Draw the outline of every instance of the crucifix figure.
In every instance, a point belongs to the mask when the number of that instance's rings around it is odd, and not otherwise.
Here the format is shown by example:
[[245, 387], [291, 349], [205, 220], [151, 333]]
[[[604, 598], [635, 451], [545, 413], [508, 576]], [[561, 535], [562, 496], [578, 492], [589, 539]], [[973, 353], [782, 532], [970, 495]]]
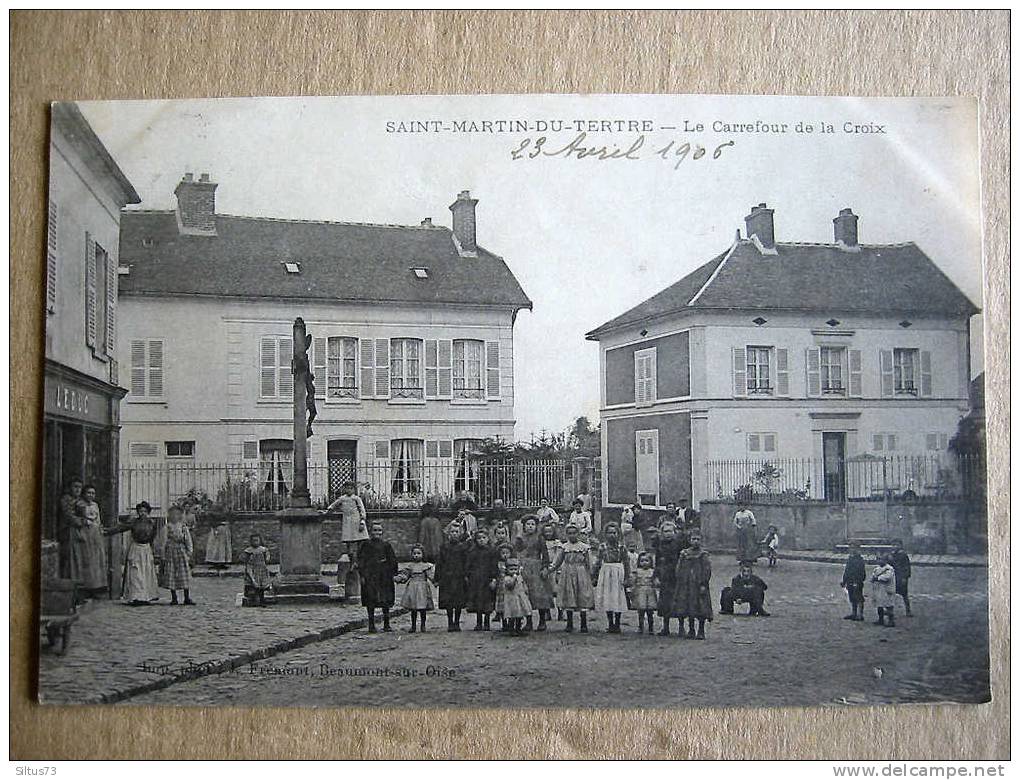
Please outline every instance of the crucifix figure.
[[[308, 352], [312, 344], [312, 334], [304, 334], [302, 341], [298, 341], [299, 333], [296, 321], [294, 332], [294, 342], [295, 348], [292, 372], [295, 377], [294, 385], [296, 389], [299, 385], [303, 386], [305, 407], [307, 414], [306, 437], [313, 436], [312, 424], [317, 416], [317, 410], [315, 399], [314, 375], [310, 367]], [[304, 333], [304, 324], [301, 318], [296, 319], [301, 322], [301, 332]]]
[[302, 318], [298, 317], [294, 322], [293, 337], [292, 373], [294, 377], [293, 410], [294, 440], [294, 484], [290, 498], [290, 506], [294, 508], [302, 508], [310, 506], [309, 493], [307, 483], [307, 438], [312, 435], [312, 423], [316, 416], [314, 379], [310, 366], [307, 352], [312, 342], [312, 337], [306, 333], [305, 324]]

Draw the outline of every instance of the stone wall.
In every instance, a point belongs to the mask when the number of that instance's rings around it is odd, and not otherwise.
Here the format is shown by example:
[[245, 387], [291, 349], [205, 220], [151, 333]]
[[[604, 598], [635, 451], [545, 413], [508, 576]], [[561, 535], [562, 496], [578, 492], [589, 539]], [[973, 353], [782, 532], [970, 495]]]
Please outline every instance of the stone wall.
[[[781, 549], [798, 550], [829, 550], [849, 537], [900, 539], [908, 553], [934, 554], [984, 552], [986, 548], [987, 520], [983, 507], [960, 501], [939, 501], [912, 503], [850, 502], [846, 505], [809, 501], [781, 504], [754, 504], [750, 507], [756, 516], [759, 533], [763, 538], [769, 525], [776, 525], [780, 534]], [[701, 501], [700, 508], [705, 544], [710, 549], [734, 549], [735, 532], [731, 521], [738, 505], [725, 501]]]

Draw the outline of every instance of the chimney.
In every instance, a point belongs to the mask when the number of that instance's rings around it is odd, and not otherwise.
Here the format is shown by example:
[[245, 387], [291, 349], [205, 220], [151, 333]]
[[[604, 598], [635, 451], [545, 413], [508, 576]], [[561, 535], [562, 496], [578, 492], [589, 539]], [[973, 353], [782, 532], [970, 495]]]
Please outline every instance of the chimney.
[[426, 217], [421, 221], [420, 225], [423, 227], [433, 227], [433, 223], [431, 217]]
[[465, 190], [459, 193], [455, 202], [449, 207], [453, 215], [453, 232], [463, 252], [475, 252], [477, 247], [476, 240], [476, 223], [475, 208], [478, 202], [476, 199], [472, 199], [469, 191]]
[[752, 207], [751, 212], [745, 219], [747, 235], [749, 239], [756, 237], [764, 250], [772, 250], [768, 253], [774, 253], [775, 245], [773, 210], [767, 208], [766, 203], [762, 203]]
[[833, 219], [835, 242], [842, 247], [850, 249], [858, 249], [858, 216], [853, 213], [851, 208], [842, 208], [837, 217]]
[[177, 201], [176, 211], [179, 230], [182, 234], [216, 236], [215, 207], [215, 192], [217, 184], [209, 180], [209, 173], [202, 173], [196, 182], [192, 173], [187, 172], [174, 190]]

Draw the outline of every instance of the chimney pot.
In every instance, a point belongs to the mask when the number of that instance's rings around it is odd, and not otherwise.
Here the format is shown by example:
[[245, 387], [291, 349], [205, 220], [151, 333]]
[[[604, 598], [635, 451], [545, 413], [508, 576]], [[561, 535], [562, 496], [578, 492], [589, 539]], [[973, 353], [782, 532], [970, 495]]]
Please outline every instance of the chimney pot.
[[177, 201], [176, 213], [179, 230], [182, 234], [216, 236], [215, 206], [215, 191], [218, 185], [210, 180], [208, 174], [202, 174], [199, 181], [195, 181], [193, 174], [188, 172], [174, 190]]
[[858, 217], [853, 213], [851, 208], [842, 208], [837, 217], [833, 219], [834, 233], [834, 239], [836, 243], [846, 247], [856, 248], [858, 245]]
[[477, 199], [472, 198], [468, 189], [459, 193], [454, 203], [449, 206], [452, 213], [453, 232], [463, 252], [475, 252], [477, 248], [476, 237], [476, 211]]
[[426, 217], [420, 222], [421, 226], [430, 227], [434, 226], [431, 217]]
[[774, 210], [767, 208], [764, 202], [752, 207], [750, 214], [744, 218], [746, 225], [746, 232], [749, 239], [756, 235], [762, 247], [766, 250], [775, 250], [774, 221]]

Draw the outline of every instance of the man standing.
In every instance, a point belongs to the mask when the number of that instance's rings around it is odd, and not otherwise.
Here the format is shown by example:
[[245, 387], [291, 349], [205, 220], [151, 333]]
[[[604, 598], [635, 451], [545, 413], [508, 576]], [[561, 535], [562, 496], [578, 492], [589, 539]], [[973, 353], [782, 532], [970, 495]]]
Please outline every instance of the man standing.
[[735, 603], [749, 603], [749, 616], [770, 616], [763, 606], [767, 584], [753, 572], [750, 564], [741, 564], [739, 574], [732, 579], [731, 585], [724, 588], [721, 593], [720, 613], [733, 615]]
[[909, 596], [909, 580], [911, 576], [911, 564], [909, 556], [901, 546], [897, 546], [891, 556], [891, 561], [895, 574], [895, 590], [903, 599], [905, 610], [905, 616], [912, 617]]

